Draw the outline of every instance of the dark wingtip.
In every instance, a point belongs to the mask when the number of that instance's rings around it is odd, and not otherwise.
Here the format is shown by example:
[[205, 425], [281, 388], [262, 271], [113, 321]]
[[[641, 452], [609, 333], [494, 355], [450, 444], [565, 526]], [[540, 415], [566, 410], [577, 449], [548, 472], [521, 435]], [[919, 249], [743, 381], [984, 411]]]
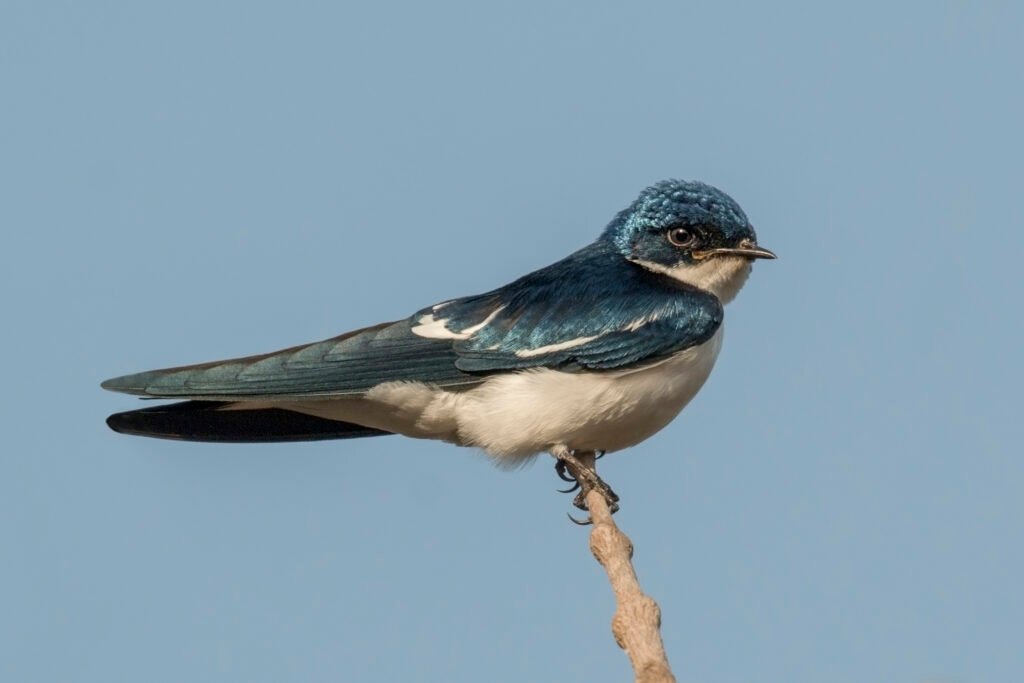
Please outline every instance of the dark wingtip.
[[176, 438], [171, 434], [161, 433], [152, 431], [153, 428], [145, 413], [141, 414], [139, 410], [134, 410], [112, 414], [106, 418], [106, 423], [109, 428], [115, 432], [130, 435], [153, 436], [160, 438]]
[[106, 423], [109, 428], [117, 433], [128, 434], [135, 434], [139, 431], [131, 429], [132, 423], [132, 412], [122, 412], [113, 414], [106, 418]]
[[187, 401], [112, 414], [105, 421], [113, 432], [173, 440], [245, 443], [264, 442], [286, 442], [367, 437], [388, 434], [384, 431], [352, 423], [336, 421], [277, 408], [264, 408], [229, 410], [219, 410], [227, 403], [220, 401]]
[[110, 429], [114, 431], [119, 433], [123, 433], [121, 426], [121, 422], [119, 419], [120, 413], [116, 414], [113, 414], [107, 417], [105, 422]]

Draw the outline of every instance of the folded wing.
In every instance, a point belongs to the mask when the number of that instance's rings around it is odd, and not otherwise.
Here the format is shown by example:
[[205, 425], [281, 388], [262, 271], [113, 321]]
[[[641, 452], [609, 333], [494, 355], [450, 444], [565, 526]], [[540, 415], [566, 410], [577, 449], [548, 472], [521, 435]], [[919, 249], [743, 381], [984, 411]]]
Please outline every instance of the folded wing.
[[560, 263], [532, 274], [491, 293], [443, 303], [424, 310], [415, 315], [413, 333], [451, 342], [456, 355], [455, 366], [466, 373], [482, 373], [543, 367], [572, 370], [611, 370], [655, 361], [709, 340], [722, 323], [723, 307], [715, 296], [617, 259], [603, 260], [602, 254], [588, 255], [585, 250]]
[[111, 379], [102, 384], [105, 389], [148, 397], [183, 398], [200, 398], [206, 400], [252, 399], [273, 397], [310, 398], [329, 396], [359, 395], [380, 383], [390, 381], [421, 381], [443, 386], [467, 385], [480, 382], [483, 378], [458, 369], [455, 364], [458, 357], [450, 342], [424, 338], [412, 333], [408, 320], [366, 328], [324, 341], [291, 348], [268, 354], [145, 372]]
[[713, 295], [648, 272], [595, 245], [490, 293], [442, 303], [421, 311], [406, 320], [369, 327], [331, 339], [263, 355], [139, 373], [104, 381], [103, 388], [142, 396], [230, 401], [266, 398], [304, 398], [358, 396], [386, 381], [427, 382], [440, 387], [466, 387], [483, 382], [489, 373], [544, 367], [569, 371], [613, 370], [656, 361], [709, 340], [722, 321], [722, 305]]

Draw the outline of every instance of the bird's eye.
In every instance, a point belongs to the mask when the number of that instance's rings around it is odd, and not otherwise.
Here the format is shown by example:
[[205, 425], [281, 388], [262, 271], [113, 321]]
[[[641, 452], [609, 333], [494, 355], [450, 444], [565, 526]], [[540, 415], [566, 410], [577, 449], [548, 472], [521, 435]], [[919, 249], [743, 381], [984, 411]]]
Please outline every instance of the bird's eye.
[[680, 227], [675, 227], [668, 230], [667, 234], [667, 238], [670, 243], [677, 247], [690, 247], [695, 243], [697, 238], [696, 233], [686, 228]]

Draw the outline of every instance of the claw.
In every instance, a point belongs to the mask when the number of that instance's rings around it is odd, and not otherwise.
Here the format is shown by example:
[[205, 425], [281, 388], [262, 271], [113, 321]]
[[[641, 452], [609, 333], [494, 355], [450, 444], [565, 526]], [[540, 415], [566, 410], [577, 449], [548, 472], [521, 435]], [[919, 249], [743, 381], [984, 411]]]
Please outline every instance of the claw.
[[[592, 490], [600, 493], [607, 503], [609, 510], [613, 514], [619, 510], [619, 497], [597, 474], [593, 466], [586, 465], [571, 451], [560, 450], [551, 454], [556, 457], [555, 470], [557, 474], [563, 481], [572, 482], [572, 487], [558, 492], [567, 493], [577, 492], [572, 502], [575, 507], [581, 510], [588, 511], [586, 497]], [[570, 519], [577, 525], [588, 525], [593, 523], [590, 515], [582, 520], [577, 519], [569, 515]], [[600, 451], [595, 454], [595, 460], [603, 456], [606, 452]]]
[[555, 466], [556, 473], [562, 481], [578, 483], [576, 477], [566, 474], [567, 468], [567, 463], [563, 460], [557, 460]]
[[567, 517], [575, 524], [581, 526], [585, 526], [593, 524], [593, 519], [588, 515], [584, 520], [579, 520], [572, 516], [571, 514], [567, 513]]
[[557, 491], [561, 493], [571, 493], [580, 488], [580, 483], [571, 473], [567, 474], [567, 463], [562, 460], [557, 460], [555, 464], [556, 473], [560, 479], [567, 482], [571, 482], [573, 486], [567, 489], [558, 489]]

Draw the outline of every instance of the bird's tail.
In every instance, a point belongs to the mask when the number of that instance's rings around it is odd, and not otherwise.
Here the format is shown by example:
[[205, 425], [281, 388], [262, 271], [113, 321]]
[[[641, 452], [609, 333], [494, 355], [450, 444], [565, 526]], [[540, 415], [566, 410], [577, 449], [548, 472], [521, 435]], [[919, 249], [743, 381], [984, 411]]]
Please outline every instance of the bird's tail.
[[192, 400], [113, 414], [107, 420], [108, 426], [116, 432], [150, 437], [191, 441], [248, 443], [259, 442], [287, 442], [354, 438], [385, 435], [389, 432], [347, 422], [331, 420], [280, 408], [262, 407], [247, 409], [232, 402]]

